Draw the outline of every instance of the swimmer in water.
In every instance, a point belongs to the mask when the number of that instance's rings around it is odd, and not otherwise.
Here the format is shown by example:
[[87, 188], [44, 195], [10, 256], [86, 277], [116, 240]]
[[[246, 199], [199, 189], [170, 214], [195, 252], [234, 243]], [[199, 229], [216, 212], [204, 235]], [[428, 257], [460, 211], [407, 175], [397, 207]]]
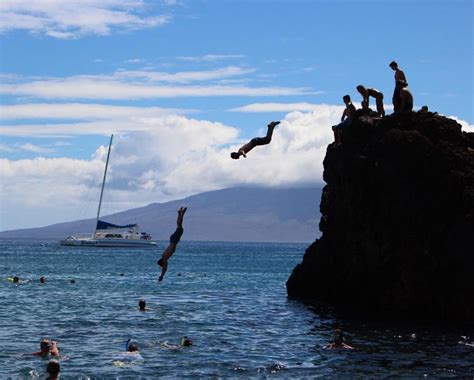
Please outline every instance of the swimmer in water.
[[118, 367], [123, 368], [129, 368], [135, 365], [141, 364], [143, 362], [143, 358], [140, 353], [139, 347], [136, 343], [132, 343], [130, 337], [126, 342], [124, 355], [121, 356], [120, 359], [114, 360], [111, 362]]
[[59, 362], [53, 360], [49, 362], [46, 371], [47, 369], [48, 375], [49, 375], [47, 379], [50, 380], [56, 380], [59, 378], [60, 366]]
[[330, 344], [325, 346], [325, 348], [335, 349], [338, 348], [350, 349], [354, 349], [355, 348], [351, 346], [344, 343], [344, 335], [342, 331], [337, 324], [334, 324], [333, 329], [334, 327], [333, 336]]
[[58, 343], [54, 340], [50, 341], [52, 340], [45, 338], [40, 341], [40, 351], [32, 353], [32, 355], [41, 356], [45, 356], [49, 355], [54, 356], [60, 356], [59, 351], [57, 344]]
[[151, 310], [146, 306], [146, 301], [144, 299], [140, 299], [138, 304], [140, 312], [141, 311], [147, 311]]
[[191, 347], [193, 344], [192, 340], [187, 337], [188, 336], [183, 336], [181, 339], [180, 345], [176, 345], [168, 343], [167, 341], [164, 342], [160, 345], [164, 348], [173, 349], [181, 349], [185, 347]]
[[41, 285], [42, 284], [46, 283], [46, 278], [43, 276], [41, 276], [39, 282], [40, 280]]
[[130, 337], [126, 342], [126, 353], [129, 354], [139, 354], [139, 348], [137, 344], [136, 343], [132, 343]]
[[27, 284], [31, 282], [31, 280], [23, 280], [18, 277], [18, 276], [14, 276], [12, 277], [8, 277], [7, 280], [8, 281], [18, 285], [22, 285]]

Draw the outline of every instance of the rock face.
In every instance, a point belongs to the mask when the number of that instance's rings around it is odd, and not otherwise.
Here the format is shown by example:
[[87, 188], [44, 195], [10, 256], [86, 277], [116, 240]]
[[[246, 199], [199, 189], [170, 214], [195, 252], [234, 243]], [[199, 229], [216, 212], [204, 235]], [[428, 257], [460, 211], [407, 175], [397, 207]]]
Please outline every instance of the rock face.
[[327, 184], [322, 193], [320, 229], [323, 235], [307, 249], [302, 263], [295, 267], [287, 283], [287, 291], [290, 296], [310, 298], [339, 307], [368, 312], [387, 312], [392, 316], [405, 316], [409, 318], [441, 320], [445, 319], [474, 320], [474, 133], [461, 132], [461, 126], [453, 120], [428, 112], [388, 116], [378, 121], [367, 116], [358, 117], [344, 132], [342, 145], [329, 144], [324, 162], [324, 179]]

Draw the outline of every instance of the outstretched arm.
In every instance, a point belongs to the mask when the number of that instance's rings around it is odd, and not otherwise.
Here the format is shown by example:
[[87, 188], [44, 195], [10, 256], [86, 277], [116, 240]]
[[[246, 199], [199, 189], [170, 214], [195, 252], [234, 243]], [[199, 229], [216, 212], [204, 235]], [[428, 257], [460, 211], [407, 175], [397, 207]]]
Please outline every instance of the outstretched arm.
[[162, 281], [167, 270], [167, 265], [168, 267], [167, 261], [168, 261], [167, 259], [163, 259], [163, 262], [161, 274], [159, 278], [159, 281]]

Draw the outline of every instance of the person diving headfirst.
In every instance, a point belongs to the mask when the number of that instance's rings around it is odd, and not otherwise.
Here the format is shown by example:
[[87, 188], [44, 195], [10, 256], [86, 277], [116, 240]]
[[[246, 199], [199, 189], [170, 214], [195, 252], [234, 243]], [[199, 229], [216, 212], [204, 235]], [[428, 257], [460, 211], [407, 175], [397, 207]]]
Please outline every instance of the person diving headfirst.
[[269, 144], [271, 141], [274, 128], [281, 122], [279, 121], [271, 121], [267, 126], [267, 133], [265, 137], [257, 137], [252, 139], [247, 143], [240, 147], [237, 152], [232, 152], [230, 155], [232, 159], [239, 159], [241, 155], [246, 159], [246, 154], [256, 146], [265, 145]]
[[177, 227], [174, 233], [170, 237], [170, 243], [167, 248], [163, 252], [162, 257], [156, 262], [162, 269], [161, 274], [158, 281], [162, 281], [167, 270], [169, 258], [173, 255], [184, 231], [182, 226], [184, 215], [188, 207], [181, 207], [178, 211], [177, 223]]

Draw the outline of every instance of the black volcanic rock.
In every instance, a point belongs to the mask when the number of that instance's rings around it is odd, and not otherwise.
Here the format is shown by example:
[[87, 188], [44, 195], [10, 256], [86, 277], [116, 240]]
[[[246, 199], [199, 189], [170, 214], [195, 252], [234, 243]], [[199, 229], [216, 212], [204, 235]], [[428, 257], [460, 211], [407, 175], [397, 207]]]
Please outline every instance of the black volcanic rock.
[[354, 311], [383, 312], [410, 318], [474, 320], [474, 133], [461, 132], [461, 126], [453, 120], [429, 112], [386, 116], [381, 120], [361, 116], [344, 131], [342, 146], [329, 145], [324, 162], [324, 179], [327, 184], [323, 191], [320, 207], [321, 212], [320, 229], [323, 235], [307, 249], [302, 263], [295, 267], [287, 283], [287, 291], [290, 296], [310, 298]]

